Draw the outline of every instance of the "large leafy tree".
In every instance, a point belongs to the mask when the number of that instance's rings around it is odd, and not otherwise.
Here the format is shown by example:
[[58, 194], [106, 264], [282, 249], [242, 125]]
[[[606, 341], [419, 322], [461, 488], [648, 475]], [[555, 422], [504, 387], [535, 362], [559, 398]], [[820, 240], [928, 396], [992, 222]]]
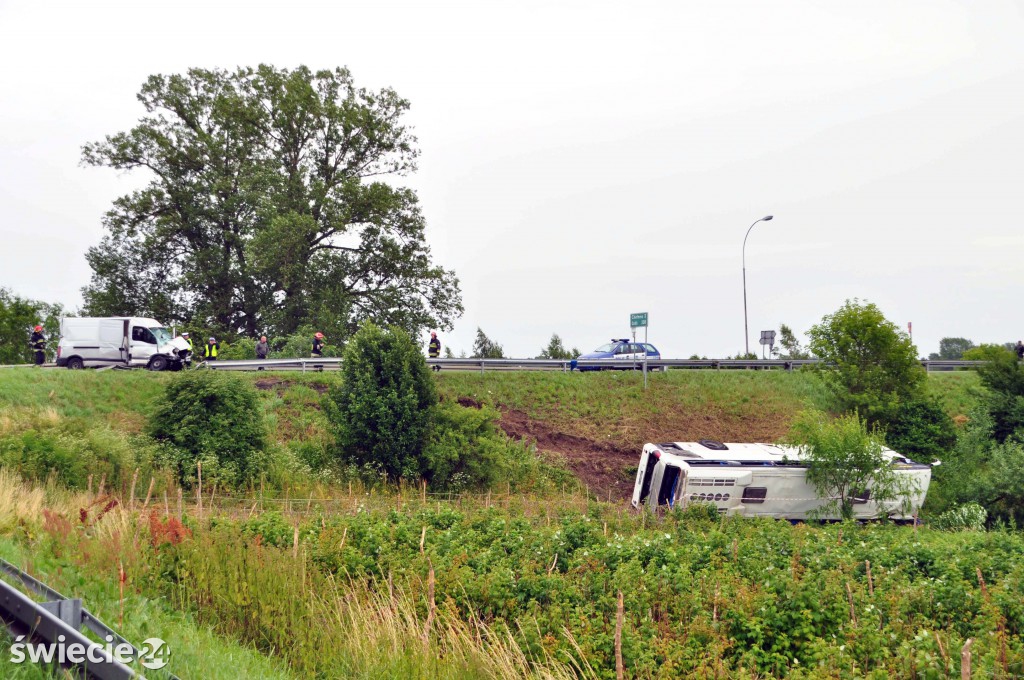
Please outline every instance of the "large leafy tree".
[[975, 347], [974, 343], [970, 340], [966, 338], [956, 337], [945, 337], [940, 340], [939, 348], [939, 352], [930, 354], [929, 359], [959, 360], [962, 359], [965, 352]]
[[916, 349], [907, 335], [885, 317], [875, 304], [850, 299], [836, 312], [825, 317], [808, 331], [811, 352], [823, 361], [821, 375], [835, 398], [841, 411], [853, 410], [871, 425], [885, 422], [902, 401], [908, 401], [919, 397], [923, 389], [925, 374], [916, 356]]
[[151, 75], [138, 96], [147, 113], [134, 128], [83, 147], [83, 163], [148, 174], [146, 187], [118, 199], [105, 217], [106, 237], [86, 255], [94, 274], [84, 293], [88, 312], [95, 314], [148, 314], [164, 320], [197, 324], [224, 332], [291, 334], [303, 324], [311, 324], [338, 338], [351, 333], [361, 319], [399, 326], [413, 333], [426, 326], [448, 329], [462, 310], [458, 281], [453, 273], [433, 264], [424, 236], [425, 223], [414, 192], [385, 181], [415, 171], [416, 139], [401, 121], [410, 104], [388, 88], [373, 92], [356, 86], [346, 68], [313, 72], [304, 66], [290, 70], [264, 65], [235, 71], [193, 69], [182, 75]]

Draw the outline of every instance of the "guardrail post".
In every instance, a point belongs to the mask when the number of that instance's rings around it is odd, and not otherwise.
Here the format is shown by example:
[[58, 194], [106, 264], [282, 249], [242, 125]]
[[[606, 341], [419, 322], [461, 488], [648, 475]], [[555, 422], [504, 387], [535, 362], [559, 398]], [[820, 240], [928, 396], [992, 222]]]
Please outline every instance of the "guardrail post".
[[485, 360], [483, 359], [481, 359], [481, 375], [485, 374], [484, 373], [485, 364]]

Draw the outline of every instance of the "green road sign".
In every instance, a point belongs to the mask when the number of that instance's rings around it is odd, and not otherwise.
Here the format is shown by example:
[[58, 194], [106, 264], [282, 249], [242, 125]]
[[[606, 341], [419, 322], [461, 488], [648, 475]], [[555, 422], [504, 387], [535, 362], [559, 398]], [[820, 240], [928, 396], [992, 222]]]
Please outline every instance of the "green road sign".
[[631, 328], [643, 327], [647, 327], [648, 323], [648, 315], [645, 311], [644, 313], [632, 313], [630, 316], [630, 322]]

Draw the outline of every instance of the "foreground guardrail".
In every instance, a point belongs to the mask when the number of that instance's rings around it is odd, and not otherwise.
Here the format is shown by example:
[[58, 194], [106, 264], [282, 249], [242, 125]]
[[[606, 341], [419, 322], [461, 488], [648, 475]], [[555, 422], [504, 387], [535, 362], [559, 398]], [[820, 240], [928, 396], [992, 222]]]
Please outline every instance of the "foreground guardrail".
[[[75, 644], [83, 653], [80, 658], [72, 659], [75, 654], [54, 654], [50, 657], [59, 667], [80, 672], [84, 677], [102, 680], [124, 680], [144, 677], [111, 655], [110, 649], [131, 650], [131, 657], [137, 660], [143, 658], [143, 653], [81, 606], [81, 599], [66, 597], [4, 560], [0, 559], [0, 573], [20, 582], [22, 586], [48, 601], [35, 602], [16, 587], [0, 579], [0, 618], [16, 641], [21, 635], [26, 643], [60, 646], [67, 651]], [[109, 643], [105, 646], [90, 639], [80, 631], [83, 626]], [[165, 670], [160, 670], [161, 676], [174, 680], [179, 679]]]

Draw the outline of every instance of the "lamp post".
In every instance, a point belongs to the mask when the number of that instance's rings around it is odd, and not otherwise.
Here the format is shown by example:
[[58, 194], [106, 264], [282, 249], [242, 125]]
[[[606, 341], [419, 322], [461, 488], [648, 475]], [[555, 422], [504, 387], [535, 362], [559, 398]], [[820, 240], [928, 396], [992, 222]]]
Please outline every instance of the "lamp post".
[[743, 262], [743, 284], [744, 306], [744, 317], [745, 339], [746, 354], [749, 355], [749, 336], [747, 318], [747, 303], [746, 288], [745, 265], [745, 245], [750, 232], [757, 223], [763, 221], [769, 221], [773, 219], [773, 215], [769, 215], [757, 220], [749, 227], [744, 239], [742, 252]]

